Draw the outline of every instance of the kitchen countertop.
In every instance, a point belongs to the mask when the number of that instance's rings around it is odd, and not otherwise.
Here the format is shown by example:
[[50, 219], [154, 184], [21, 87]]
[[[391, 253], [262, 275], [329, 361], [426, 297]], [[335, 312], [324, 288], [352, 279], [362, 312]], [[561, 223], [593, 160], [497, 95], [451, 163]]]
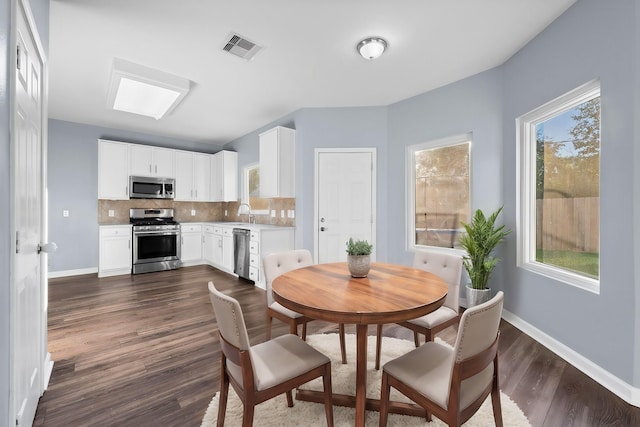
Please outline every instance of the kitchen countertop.
[[194, 223], [186, 222], [181, 222], [181, 224], [198, 224], [218, 226], [227, 227], [248, 229], [251, 230], [266, 230], [289, 229], [295, 229], [295, 227], [288, 226], [284, 226], [265, 224], [251, 224], [244, 222], [192, 222]]

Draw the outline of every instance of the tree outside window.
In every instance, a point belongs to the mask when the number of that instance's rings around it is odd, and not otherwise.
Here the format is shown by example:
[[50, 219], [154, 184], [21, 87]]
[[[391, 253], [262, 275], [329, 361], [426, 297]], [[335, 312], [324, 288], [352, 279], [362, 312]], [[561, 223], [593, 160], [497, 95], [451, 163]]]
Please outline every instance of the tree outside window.
[[413, 176], [411, 180], [413, 188], [411, 192], [413, 196], [412, 217], [408, 220], [413, 224], [410, 240], [411, 246], [432, 246], [453, 248], [457, 247], [460, 234], [463, 229], [461, 222], [468, 220], [470, 195], [469, 189], [470, 151], [470, 137], [466, 135], [418, 145], [410, 148], [413, 160], [412, 164]]
[[593, 81], [519, 118], [518, 122], [522, 147], [521, 187], [519, 192], [521, 211], [518, 260], [519, 265], [525, 268], [591, 291], [599, 292], [600, 196], [600, 120], [601, 110], [599, 82]]

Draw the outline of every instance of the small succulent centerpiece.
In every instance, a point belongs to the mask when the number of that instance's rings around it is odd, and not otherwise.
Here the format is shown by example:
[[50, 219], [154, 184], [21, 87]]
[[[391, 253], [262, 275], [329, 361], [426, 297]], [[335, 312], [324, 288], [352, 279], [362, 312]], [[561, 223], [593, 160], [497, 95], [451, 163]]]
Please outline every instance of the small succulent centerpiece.
[[367, 277], [370, 267], [370, 256], [373, 246], [365, 240], [353, 240], [351, 237], [346, 244], [346, 251], [348, 255], [347, 260], [348, 267], [352, 277], [359, 278]]
[[480, 209], [476, 210], [470, 223], [462, 223], [466, 232], [460, 239], [460, 245], [468, 252], [463, 258], [463, 263], [471, 282], [466, 288], [467, 303], [469, 307], [489, 300], [491, 296], [491, 290], [488, 286], [489, 277], [499, 260], [491, 255], [497, 245], [503, 241], [510, 232], [504, 225], [496, 226], [495, 223], [503, 208], [501, 207], [487, 217]]

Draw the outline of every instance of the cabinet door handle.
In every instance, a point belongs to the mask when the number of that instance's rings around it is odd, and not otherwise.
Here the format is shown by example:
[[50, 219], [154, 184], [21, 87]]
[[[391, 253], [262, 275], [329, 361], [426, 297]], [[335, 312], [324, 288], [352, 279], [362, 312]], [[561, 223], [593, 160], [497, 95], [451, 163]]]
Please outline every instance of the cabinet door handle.
[[152, 166], [153, 165], [149, 164], [149, 173], [153, 172], [152, 171]]
[[321, 227], [320, 230], [322, 232], [326, 231], [327, 228], [325, 227]]

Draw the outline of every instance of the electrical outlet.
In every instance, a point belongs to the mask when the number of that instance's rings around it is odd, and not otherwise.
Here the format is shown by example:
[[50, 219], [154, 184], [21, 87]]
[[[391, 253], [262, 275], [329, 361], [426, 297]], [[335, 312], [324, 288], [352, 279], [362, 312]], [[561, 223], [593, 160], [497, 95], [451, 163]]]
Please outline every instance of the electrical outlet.
[[271, 212], [271, 217], [274, 218], [276, 217], [276, 212], [277, 211], [273, 210]]
[[226, 208], [224, 211], [224, 216], [227, 217], [228, 216], [228, 212]]
[[63, 210], [63, 217], [69, 217], [69, 210]]
[[196, 211], [197, 210], [193, 209], [191, 211], [191, 216], [195, 216], [196, 215]]
[[284, 210], [282, 210], [280, 211], [281, 215], [280, 213], [281, 218], [284, 218], [285, 217], [285, 213]]
[[108, 212], [108, 216], [110, 217], [114, 217], [115, 215], [115, 211], [113, 209], [109, 209]]
[[291, 218], [294, 219], [295, 217], [295, 210], [291, 210]]

